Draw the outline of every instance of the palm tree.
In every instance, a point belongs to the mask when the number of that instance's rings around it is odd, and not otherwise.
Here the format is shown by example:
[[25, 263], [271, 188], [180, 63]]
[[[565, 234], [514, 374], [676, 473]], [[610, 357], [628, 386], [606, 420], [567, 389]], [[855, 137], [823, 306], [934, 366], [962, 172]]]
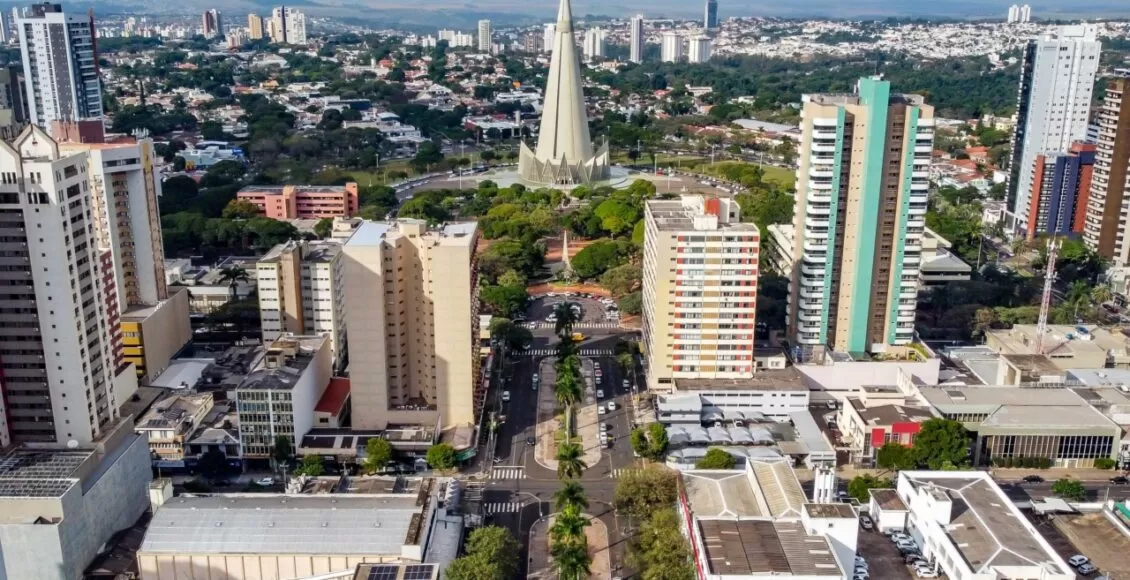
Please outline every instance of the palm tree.
[[565, 432], [570, 435], [572, 434], [572, 415], [573, 407], [580, 399], [582, 395], [582, 388], [576, 373], [566, 372], [558, 375], [554, 385], [556, 399], [565, 409], [564, 415], [565, 419]]
[[237, 287], [240, 282], [248, 282], [250, 278], [247, 271], [243, 267], [237, 266], [227, 266], [221, 269], [218, 279], [221, 283], [227, 283], [229, 287], [230, 299], [234, 302], [237, 298]]
[[583, 530], [591, 524], [590, 520], [582, 515], [580, 509], [575, 506], [568, 506], [554, 517], [554, 521], [549, 533], [554, 542], [565, 543], [578, 543], [585, 538]]
[[555, 459], [558, 461], [558, 476], [562, 479], [574, 479], [579, 477], [588, 466], [583, 459], [583, 449], [579, 444], [562, 442], [559, 446]]
[[571, 543], [554, 543], [551, 547], [551, 555], [560, 580], [580, 580], [590, 575], [591, 558], [588, 553], [587, 544]]
[[1099, 284], [1092, 289], [1090, 293], [1091, 300], [1095, 303], [1100, 304], [1107, 303], [1113, 299], [1113, 295], [1110, 286], [1107, 284]]
[[587, 509], [589, 505], [584, 487], [579, 483], [575, 481], [566, 481], [561, 489], [554, 493], [554, 498], [555, 504], [558, 510], [564, 511], [573, 508], [578, 510]]
[[571, 303], [565, 302], [556, 305], [553, 312], [556, 316], [555, 327], [555, 333], [563, 339], [572, 335], [574, 325], [578, 322], [578, 317], [574, 310]]
[[568, 340], [562, 340], [557, 344], [556, 353], [558, 360], [562, 360], [576, 355], [577, 351], [577, 344], [570, 339]]

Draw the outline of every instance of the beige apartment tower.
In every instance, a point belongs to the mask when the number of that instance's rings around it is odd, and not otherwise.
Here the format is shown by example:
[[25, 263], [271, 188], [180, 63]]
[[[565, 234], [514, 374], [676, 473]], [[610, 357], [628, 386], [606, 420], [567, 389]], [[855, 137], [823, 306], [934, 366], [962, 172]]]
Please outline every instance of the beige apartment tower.
[[1083, 239], [1087, 245], [1118, 267], [1130, 266], [1130, 241], [1127, 237], [1126, 232], [1130, 219], [1130, 78], [1118, 78], [1108, 82], [1103, 104], [1097, 114], [1099, 130], [1093, 173], [1084, 224]]
[[248, 35], [251, 40], [258, 40], [264, 38], [264, 30], [263, 17], [256, 14], [249, 14], [248, 19]]
[[424, 221], [404, 219], [393, 222], [364, 222], [347, 241], [343, 249], [345, 314], [350, 328], [349, 353], [353, 428], [360, 429], [386, 429], [390, 424], [450, 427], [474, 424], [482, 405], [483, 391], [479, 370], [478, 287], [476, 266], [477, 223], [451, 223], [432, 229]]
[[643, 341], [649, 367], [649, 389], [672, 390], [674, 382], [683, 379], [739, 379], [752, 377], [754, 370], [754, 339], [760, 235], [756, 224], [740, 222], [740, 207], [734, 200], [709, 198], [699, 195], [684, 195], [681, 199], [648, 201], [645, 211], [645, 238], [643, 272]]
[[860, 78], [855, 94], [804, 95], [795, 210], [791, 276], [787, 323], [795, 357], [804, 360], [806, 353], [827, 346], [838, 352], [873, 352], [912, 342], [934, 128], [934, 111], [921, 96], [892, 93], [889, 82], [873, 78]]
[[329, 337], [334, 359], [334, 369], [342, 369], [346, 350], [346, 335], [341, 262], [342, 244], [338, 241], [289, 241], [271, 248], [256, 264], [256, 275], [263, 342], [269, 344], [285, 334], [304, 335], [324, 335]]

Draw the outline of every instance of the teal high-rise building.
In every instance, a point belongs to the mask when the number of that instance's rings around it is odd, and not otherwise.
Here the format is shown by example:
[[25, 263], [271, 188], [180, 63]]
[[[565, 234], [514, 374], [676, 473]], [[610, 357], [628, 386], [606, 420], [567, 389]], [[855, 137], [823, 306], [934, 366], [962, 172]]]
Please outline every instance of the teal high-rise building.
[[874, 78], [859, 79], [855, 94], [805, 95], [803, 107], [793, 238], [788, 325], [792, 344], [804, 347], [827, 346], [838, 352], [870, 352], [912, 342], [934, 128], [933, 108], [920, 96], [892, 93], [889, 82]]

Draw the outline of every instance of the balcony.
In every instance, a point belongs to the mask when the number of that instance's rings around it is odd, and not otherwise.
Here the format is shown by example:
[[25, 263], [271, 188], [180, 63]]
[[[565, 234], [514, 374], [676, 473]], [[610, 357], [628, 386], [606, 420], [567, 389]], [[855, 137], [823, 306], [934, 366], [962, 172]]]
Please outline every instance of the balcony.
[[811, 202], [810, 199], [810, 204], [807, 208], [807, 214], [814, 216], [826, 216], [830, 215], [830, 205], [825, 204], [823, 205], [817, 205]]
[[823, 139], [830, 140], [835, 140], [837, 136], [835, 131], [833, 127], [832, 130], [822, 130], [815, 126], [811, 136], [815, 140], [819, 140]]
[[802, 286], [799, 291], [799, 295], [804, 298], [812, 299], [822, 301], [824, 296], [822, 286], [818, 289], [814, 289], [807, 287]]
[[800, 264], [800, 269], [803, 275], [814, 277], [820, 277], [824, 275], [826, 269], [821, 265], [813, 265], [806, 261], [802, 260]]
[[803, 245], [804, 250], [807, 252], [827, 252], [828, 249], [827, 240], [825, 237], [824, 239], [812, 240], [813, 241], [806, 240]]
[[836, 150], [835, 144], [829, 144], [823, 143], [813, 142], [810, 146], [811, 151], [816, 152], [834, 153]]
[[814, 311], [808, 311], [801, 309], [803, 310], [798, 311], [797, 316], [798, 320], [813, 323], [821, 323], [823, 320], [822, 312]]
[[805, 219], [805, 224], [806, 228], [821, 228], [826, 231], [829, 226], [829, 221], [826, 216], [822, 218], [816, 215], [812, 215], [816, 212], [809, 212]]
[[815, 178], [823, 178], [832, 179], [834, 176], [834, 172], [830, 169], [825, 170], [815, 167], [810, 167], [809, 172], [809, 176]]
[[827, 166], [834, 165], [835, 157], [828, 156], [814, 156], [810, 158], [811, 165], [816, 165]]

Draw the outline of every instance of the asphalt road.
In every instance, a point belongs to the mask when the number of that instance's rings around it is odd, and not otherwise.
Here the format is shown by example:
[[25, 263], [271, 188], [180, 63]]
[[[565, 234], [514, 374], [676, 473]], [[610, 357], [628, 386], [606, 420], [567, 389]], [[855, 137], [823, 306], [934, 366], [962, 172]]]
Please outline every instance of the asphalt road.
[[[555, 472], [539, 465], [534, 458], [534, 449], [526, 441], [534, 435], [537, 412], [537, 391], [532, 388], [531, 377], [543, 357], [518, 355], [509, 384], [503, 387], [510, 392], [510, 402], [501, 404], [501, 414], [506, 417], [499, 429], [492, 463], [484, 468], [490, 472], [483, 485], [483, 502], [487, 523], [507, 527], [523, 544], [523, 576], [529, 561], [527, 541], [530, 528], [537, 519], [553, 512], [552, 498], [560, 483]], [[603, 373], [604, 402], [615, 400], [618, 409], [599, 417], [610, 425], [614, 443], [602, 453], [600, 461], [586, 470], [580, 480], [587, 492], [590, 504], [589, 513], [607, 524], [612, 552], [613, 576], [629, 576], [624, 569], [627, 543], [623, 531], [626, 526], [612, 506], [616, 477], [622, 470], [634, 468], [635, 460], [629, 443], [631, 391], [622, 387], [623, 374], [612, 356], [601, 356], [594, 359], [600, 363]], [[578, 346], [582, 349], [599, 349], [611, 352], [620, 337], [633, 335], [614, 328], [585, 330], [586, 339]], [[552, 328], [532, 330], [535, 337], [531, 350], [552, 349], [557, 341]], [[488, 450], [482, 455], [491, 456]]]

